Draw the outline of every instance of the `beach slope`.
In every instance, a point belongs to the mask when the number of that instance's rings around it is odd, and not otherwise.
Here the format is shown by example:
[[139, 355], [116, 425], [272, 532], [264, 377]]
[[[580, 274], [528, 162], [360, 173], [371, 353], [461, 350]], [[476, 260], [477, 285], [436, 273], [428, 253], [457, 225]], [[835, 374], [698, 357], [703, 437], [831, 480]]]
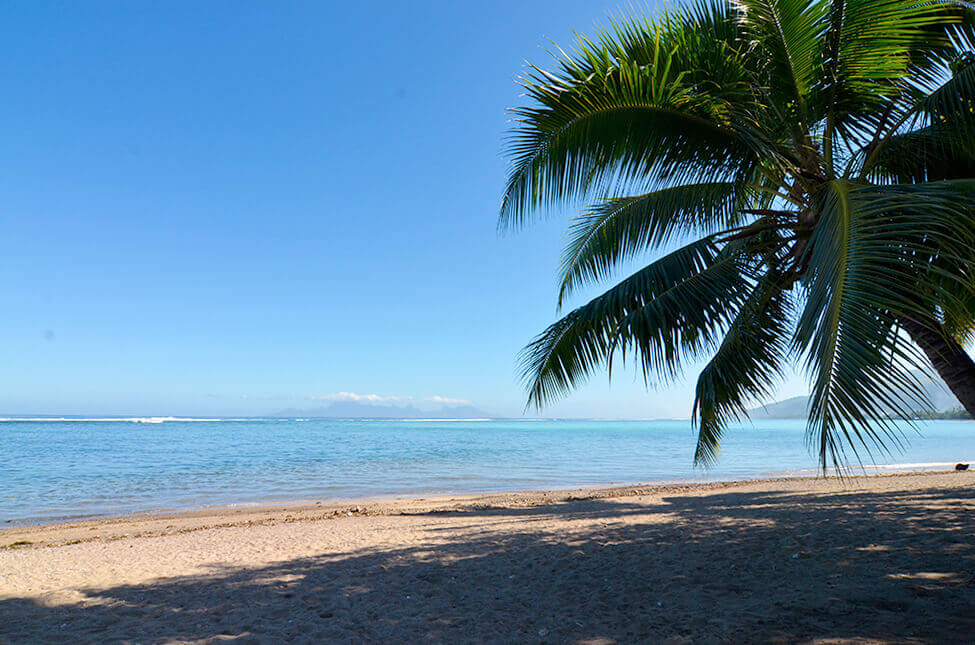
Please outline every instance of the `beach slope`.
[[442, 498], [348, 504], [226, 509], [0, 531], [0, 642], [75, 641], [200, 642], [347, 641], [550, 642], [971, 642], [975, 626], [975, 472], [874, 476], [846, 480], [798, 479], [719, 484]]

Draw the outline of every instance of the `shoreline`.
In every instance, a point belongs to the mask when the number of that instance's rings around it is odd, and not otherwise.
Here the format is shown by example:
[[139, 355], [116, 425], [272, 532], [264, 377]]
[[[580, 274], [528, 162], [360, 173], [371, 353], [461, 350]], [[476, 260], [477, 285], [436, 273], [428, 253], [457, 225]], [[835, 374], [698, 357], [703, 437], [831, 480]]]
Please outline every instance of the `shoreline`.
[[397, 516], [513, 509], [572, 502], [673, 494], [687, 494], [737, 488], [758, 484], [820, 482], [841, 492], [857, 490], [852, 484], [860, 480], [954, 474], [953, 470], [920, 469], [839, 476], [810, 475], [761, 477], [715, 481], [682, 481], [666, 483], [636, 483], [599, 486], [479, 493], [467, 493], [344, 499], [325, 501], [308, 500], [270, 501], [240, 504], [223, 504], [173, 509], [164, 509], [16, 524], [0, 529], [0, 551], [70, 545], [88, 542], [164, 536], [211, 529], [332, 520], [340, 517]]
[[218, 515], [251, 510], [261, 511], [286, 506], [302, 508], [316, 506], [335, 507], [417, 500], [428, 500], [490, 497], [514, 495], [544, 495], [575, 492], [644, 489], [679, 486], [740, 484], [750, 482], [813, 479], [836, 480], [853, 480], [866, 477], [944, 472], [950, 472], [955, 462], [926, 462], [895, 464], [864, 464], [849, 468], [847, 474], [838, 474], [833, 468], [826, 476], [814, 469], [775, 471], [732, 478], [713, 479], [692, 477], [632, 482], [565, 483], [548, 488], [524, 488], [472, 491], [445, 491], [435, 490], [358, 496], [354, 495], [323, 498], [310, 497], [294, 498], [285, 497], [247, 501], [148, 508], [110, 512], [101, 512], [41, 516], [0, 520], [0, 549], [4, 548], [3, 537], [6, 532], [49, 527], [190, 515], [211, 514]]
[[811, 477], [479, 495], [463, 495], [305, 505], [283, 504], [252, 508], [209, 508], [188, 512], [4, 529], [0, 537], [0, 642], [89, 642], [216, 643], [227, 642], [510, 642], [600, 644], [639, 642], [683, 643], [700, 642], [917, 643], [965, 642], [975, 627], [975, 471], [930, 471], [826, 479]]

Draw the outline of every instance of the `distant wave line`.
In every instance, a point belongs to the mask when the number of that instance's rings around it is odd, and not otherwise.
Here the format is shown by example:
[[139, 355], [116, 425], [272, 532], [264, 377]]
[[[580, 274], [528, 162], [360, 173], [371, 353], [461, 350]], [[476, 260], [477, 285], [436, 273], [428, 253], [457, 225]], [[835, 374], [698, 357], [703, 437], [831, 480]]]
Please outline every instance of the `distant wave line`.
[[[891, 464], [864, 464], [852, 465], [842, 470], [843, 475], [849, 475], [858, 470], [881, 472], [895, 472], [917, 470], [921, 471], [932, 470], [951, 469], [958, 463], [969, 463], [964, 458], [958, 462], [926, 462]], [[759, 477], [776, 476], [798, 476], [813, 475], [818, 476], [823, 473], [819, 470], [807, 469], [767, 473]], [[835, 476], [842, 472], [834, 468], [829, 468], [829, 474]]]
[[257, 421], [265, 419], [245, 418], [199, 418], [177, 417], [7, 417], [0, 418], [0, 422], [119, 422], [142, 423], [189, 422], [211, 422], [234, 421]]

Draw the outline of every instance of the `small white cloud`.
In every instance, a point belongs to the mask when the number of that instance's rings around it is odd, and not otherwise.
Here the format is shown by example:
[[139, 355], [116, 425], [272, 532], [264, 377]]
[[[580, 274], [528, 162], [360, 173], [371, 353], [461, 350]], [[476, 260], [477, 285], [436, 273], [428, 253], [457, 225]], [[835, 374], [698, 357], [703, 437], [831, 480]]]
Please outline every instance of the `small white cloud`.
[[324, 395], [308, 396], [309, 400], [318, 401], [347, 401], [377, 403], [409, 403], [413, 402], [426, 403], [432, 403], [442, 405], [472, 405], [472, 401], [465, 399], [453, 398], [436, 395], [419, 398], [411, 396], [399, 396], [395, 395], [387, 396], [375, 394], [361, 394], [345, 391]]
[[310, 400], [323, 401], [349, 401], [378, 403], [383, 402], [401, 402], [411, 400], [411, 397], [391, 396], [383, 396], [375, 394], [359, 394], [351, 392], [339, 392], [337, 393], [309, 397]]
[[472, 405], [473, 402], [470, 400], [444, 397], [436, 395], [427, 397], [422, 400], [447, 405]]

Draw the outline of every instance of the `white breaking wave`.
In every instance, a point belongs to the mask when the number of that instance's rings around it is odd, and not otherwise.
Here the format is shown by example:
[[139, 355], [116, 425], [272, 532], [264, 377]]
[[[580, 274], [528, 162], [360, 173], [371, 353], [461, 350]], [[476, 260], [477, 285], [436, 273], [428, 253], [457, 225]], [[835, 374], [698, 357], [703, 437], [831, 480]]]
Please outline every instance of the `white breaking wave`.
[[[957, 463], [968, 463], [975, 460], [962, 459], [958, 461], [946, 462], [922, 462], [914, 463], [853, 465], [842, 471], [844, 475], [854, 474], [858, 471], [865, 472], [895, 472], [941, 470], [952, 470]], [[819, 476], [822, 471], [811, 469], [797, 470], [769, 473], [768, 476]], [[827, 473], [834, 476], [840, 473], [836, 468], [830, 468]]]
[[921, 469], [953, 468], [957, 462], [930, 462], [928, 463], [916, 463], [869, 465], [862, 466], [866, 469], [886, 470]]
[[209, 422], [232, 421], [247, 421], [256, 419], [232, 418], [197, 418], [175, 417], [130, 417], [126, 418], [116, 417], [9, 417], [0, 418], [0, 422], [120, 422], [143, 423], [186, 422]]
[[405, 418], [403, 419], [389, 419], [394, 421], [411, 422], [427, 422], [425, 423], [434, 422], [486, 422], [495, 420], [490, 418]]

